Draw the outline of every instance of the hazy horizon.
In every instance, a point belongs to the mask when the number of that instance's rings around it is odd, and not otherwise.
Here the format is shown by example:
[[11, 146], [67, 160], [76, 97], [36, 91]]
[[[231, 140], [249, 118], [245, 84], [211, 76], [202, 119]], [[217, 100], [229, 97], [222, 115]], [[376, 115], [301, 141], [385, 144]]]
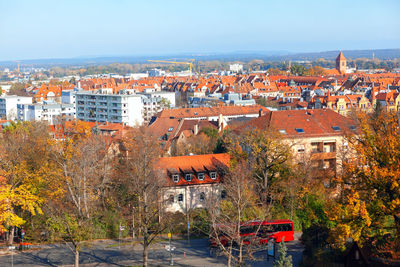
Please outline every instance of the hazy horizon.
[[0, 0], [0, 9], [2, 13], [0, 17], [0, 61], [35, 59], [52, 59], [90, 57], [163, 55], [174, 54], [196, 54], [231, 53], [237, 51], [261, 52], [282, 51], [293, 53], [341, 50], [385, 49], [400, 48], [400, 20], [397, 13], [400, 9], [400, 1], [391, 0], [375, 1], [319, 1], [315, 0], [304, 2], [288, 0], [279, 2], [255, 0], [247, 1], [214, 1], [206, 0], [197, 2], [173, 0], [167, 3], [160, 0], [150, 2], [121, 0], [113, 1], [52, 1], [48, 0], [30, 1], [12, 1]]

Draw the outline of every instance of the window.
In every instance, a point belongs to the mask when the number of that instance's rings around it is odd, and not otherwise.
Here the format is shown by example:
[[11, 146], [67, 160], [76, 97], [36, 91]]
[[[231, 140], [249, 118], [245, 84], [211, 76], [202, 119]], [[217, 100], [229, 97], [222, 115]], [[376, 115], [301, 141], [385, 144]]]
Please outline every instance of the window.
[[200, 202], [204, 202], [205, 200], [205, 193], [203, 192], [201, 192], [199, 198], [200, 198]]
[[341, 130], [339, 126], [332, 126], [332, 129], [335, 131], [340, 131]]
[[178, 197], [178, 202], [183, 202], [183, 194], [179, 194]]
[[204, 173], [198, 173], [197, 177], [199, 181], [200, 179], [200, 181], [204, 180]]
[[295, 128], [296, 132], [299, 133], [304, 133], [304, 130], [301, 128]]
[[173, 177], [173, 181], [176, 183], [179, 182], [179, 175], [177, 174], [175, 174], [171, 177]]
[[174, 195], [170, 194], [172, 195], [169, 195], [169, 199], [168, 200], [170, 204], [174, 203]]
[[222, 190], [221, 193], [221, 199], [225, 199], [226, 197], [226, 190]]
[[192, 174], [186, 174], [185, 177], [186, 181], [191, 181], [192, 179]]
[[216, 172], [211, 172], [210, 174], [210, 178], [214, 180], [218, 177], [217, 176]]
[[305, 146], [303, 145], [299, 145], [297, 148], [297, 152], [300, 153], [304, 153], [305, 151]]

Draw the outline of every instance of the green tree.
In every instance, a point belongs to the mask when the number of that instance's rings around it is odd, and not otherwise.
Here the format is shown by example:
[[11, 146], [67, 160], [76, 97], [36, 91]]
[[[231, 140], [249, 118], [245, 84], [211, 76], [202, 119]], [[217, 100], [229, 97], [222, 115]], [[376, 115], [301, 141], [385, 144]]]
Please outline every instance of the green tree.
[[278, 252], [279, 254], [278, 258], [274, 261], [274, 267], [292, 267], [293, 265], [292, 261], [292, 257], [291, 255], [287, 255], [287, 248], [284, 241], [279, 243], [279, 248]]

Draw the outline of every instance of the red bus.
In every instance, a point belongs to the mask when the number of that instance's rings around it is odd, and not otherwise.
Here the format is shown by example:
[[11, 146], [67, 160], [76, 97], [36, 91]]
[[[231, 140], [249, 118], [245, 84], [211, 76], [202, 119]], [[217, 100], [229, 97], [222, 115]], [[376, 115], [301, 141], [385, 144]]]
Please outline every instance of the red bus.
[[[240, 235], [242, 239], [244, 244], [249, 244], [255, 241], [261, 244], [266, 244], [268, 240], [273, 238], [277, 243], [284, 241], [284, 242], [293, 241], [294, 239], [294, 226], [292, 220], [274, 220], [270, 221], [251, 221], [241, 224], [240, 229]], [[224, 226], [220, 224], [219, 229], [219, 241], [224, 247], [228, 244], [230, 239], [228, 234], [224, 234]], [[218, 241], [211, 237], [210, 242], [210, 246], [218, 246]]]

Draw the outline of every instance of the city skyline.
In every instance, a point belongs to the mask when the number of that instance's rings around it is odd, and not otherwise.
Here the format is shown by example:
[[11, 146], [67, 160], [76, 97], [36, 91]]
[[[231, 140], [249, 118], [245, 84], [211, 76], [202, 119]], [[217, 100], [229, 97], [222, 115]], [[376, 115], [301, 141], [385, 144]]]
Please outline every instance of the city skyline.
[[154, 1], [150, 4], [137, 1], [87, 1], [83, 3], [76, 1], [64, 1], [55, 3], [43, 0], [30, 3], [26, 1], [0, 1], [0, 9], [4, 11], [0, 19], [0, 61], [28, 59], [88, 57], [93, 56], [134, 56], [164, 54], [195, 53], [222, 53], [238, 51], [287, 51], [292, 53], [355, 49], [380, 49], [400, 47], [400, 21], [396, 14], [400, 7], [400, 3], [396, 1], [332, 1], [327, 2], [311, 1], [304, 3], [293, 1], [282, 1], [278, 3], [267, 1], [253, 1], [246, 3], [239, 1], [220, 1], [216, 3], [205, 1], [198, 3], [179, 1], [172, 1], [167, 5], [161, 1]]

